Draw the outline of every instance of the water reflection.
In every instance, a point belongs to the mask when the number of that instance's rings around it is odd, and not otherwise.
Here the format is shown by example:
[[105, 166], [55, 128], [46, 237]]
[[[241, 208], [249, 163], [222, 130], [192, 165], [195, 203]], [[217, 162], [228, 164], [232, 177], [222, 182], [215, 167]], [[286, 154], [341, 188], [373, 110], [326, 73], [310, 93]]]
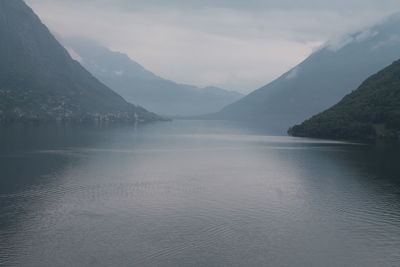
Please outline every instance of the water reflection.
[[70, 127], [50, 128], [46, 127], [5, 129], [1, 133], [0, 250], [0, 264], [14, 266], [226, 266], [394, 266], [400, 259], [398, 251], [400, 236], [399, 178], [400, 171], [397, 161], [400, 149], [392, 144], [363, 145], [281, 137], [265, 136], [265, 130], [241, 126], [235, 123], [196, 121], [177, 121], [143, 126], [137, 128], [126, 126], [115, 128]]

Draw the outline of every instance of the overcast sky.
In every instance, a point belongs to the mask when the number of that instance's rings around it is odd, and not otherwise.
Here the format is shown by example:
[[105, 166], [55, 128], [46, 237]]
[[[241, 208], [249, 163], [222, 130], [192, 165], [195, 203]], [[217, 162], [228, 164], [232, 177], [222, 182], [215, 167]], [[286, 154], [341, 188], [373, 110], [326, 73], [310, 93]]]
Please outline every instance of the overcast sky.
[[174, 81], [202, 86], [213, 85], [246, 93], [266, 84], [301, 61], [328, 40], [350, 32], [364, 28], [395, 12], [400, 11], [400, 0], [394, 0], [168, 0], [26, 0], [52, 31], [65, 37], [72, 36], [85, 36], [96, 40], [116, 51], [124, 52], [139, 63], [156, 74]]

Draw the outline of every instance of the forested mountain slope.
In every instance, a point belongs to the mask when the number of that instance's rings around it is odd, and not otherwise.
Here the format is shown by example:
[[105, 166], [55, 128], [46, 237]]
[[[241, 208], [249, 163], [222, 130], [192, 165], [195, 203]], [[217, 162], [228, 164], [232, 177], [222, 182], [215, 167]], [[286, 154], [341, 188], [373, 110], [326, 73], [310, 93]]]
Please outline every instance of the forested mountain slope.
[[358, 87], [366, 78], [387, 66], [400, 57], [400, 15], [398, 14], [389, 18], [382, 23], [374, 26], [364, 31], [330, 42], [324, 47], [315, 52], [304, 61], [287, 73], [264, 87], [257, 90], [235, 103], [224, 108], [221, 112], [208, 116], [208, 118], [233, 120], [256, 121], [283, 134], [291, 126], [302, 122], [306, 119], [330, 107], [335, 104], [346, 95]]
[[400, 137], [400, 61], [396, 61], [391, 65], [368, 79], [356, 90], [347, 96], [336, 105], [324, 112], [304, 122], [303, 124], [295, 126], [288, 131], [290, 135], [302, 137], [310, 137], [334, 139], [361, 139], [384, 138], [396, 138]]

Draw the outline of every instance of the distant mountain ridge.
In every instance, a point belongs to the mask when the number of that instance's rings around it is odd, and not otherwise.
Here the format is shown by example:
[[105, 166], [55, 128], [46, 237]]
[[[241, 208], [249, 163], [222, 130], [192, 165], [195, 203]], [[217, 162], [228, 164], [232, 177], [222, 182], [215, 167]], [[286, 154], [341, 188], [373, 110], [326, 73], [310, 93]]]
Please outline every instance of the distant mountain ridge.
[[284, 133], [290, 126], [300, 123], [306, 119], [330, 107], [336, 103], [344, 96], [354, 90], [365, 79], [391, 63], [400, 56], [400, 15], [396, 14], [383, 22], [366, 30], [329, 43], [324, 47], [315, 52], [300, 64], [274, 81], [232, 104], [226, 107], [216, 114], [211, 114], [206, 118], [234, 120], [256, 121], [276, 130], [277, 133]]
[[97, 78], [129, 101], [134, 101], [136, 103], [157, 113], [170, 116], [192, 116], [209, 113], [216, 112], [225, 106], [234, 102], [244, 96], [240, 93], [219, 88], [214, 87], [198, 88], [199, 87], [183, 84], [179, 84], [160, 77], [149, 71], [133, 60], [126, 55], [118, 52], [114, 52], [103, 46], [91, 40], [83, 38], [69, 38], [62, 41], [69, 52], [87, 69]]
[[334, 139], [364, 139], [387, 138], [400, 138], [400, 60], [367, 79], [358, 89], [345, 97], [337, 104], [331, 108], [315, 116], [301, 124], [293, 127], [288, 131], [290, 135], [302, 137], [310, 137]]
[[67, 52], [58, 42], [31, 9], [21, 0], [0, 0], [0, 9], [0, 118], [0, 122], [27, 121], [134, 121], [148, 121], [161, 119], [162, 118], [141, 108], [127, 102], [120, 96], [111, 90], [96, 79], [77, 62], [71, 58]]

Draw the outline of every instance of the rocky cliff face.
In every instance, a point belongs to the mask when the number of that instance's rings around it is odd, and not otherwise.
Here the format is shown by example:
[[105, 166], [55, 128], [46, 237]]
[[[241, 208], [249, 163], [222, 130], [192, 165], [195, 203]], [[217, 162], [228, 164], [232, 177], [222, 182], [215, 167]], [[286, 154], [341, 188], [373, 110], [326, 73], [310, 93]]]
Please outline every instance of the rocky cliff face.
[[4, 122], [33, 120], [38, 121], [66, 121], [107, 120], [137, 121], [156, 120], [158, 116], [131, 104], [97, 80], [76, 61], [71, 58], [68, 53], [58, 42], [29, 7], [21, 0], [0, 0], [0, 120]]

